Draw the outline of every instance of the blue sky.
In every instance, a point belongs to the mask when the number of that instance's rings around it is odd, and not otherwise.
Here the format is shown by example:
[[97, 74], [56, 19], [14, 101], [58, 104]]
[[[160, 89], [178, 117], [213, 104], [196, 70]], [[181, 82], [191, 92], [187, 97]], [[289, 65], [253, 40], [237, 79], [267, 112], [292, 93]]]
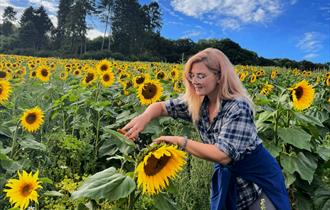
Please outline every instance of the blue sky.
[[[254, 51], [260, 56], [267, 58], [287, 58], [298, 61], [305, 60], [319, 63], [330, 62], [330, 0], [218, 0], [158, 0], [162, 12], [163, 24], [161, 35], [170, 39], [189, 38], [195, 41], [202, 39], [215, 38], [219, 39], [228, 38], [238, 43], [242, 47]], [[52, 21], [56, 25], [57, 0], [0, 0], [0, 16], [3, 12], [3, 8], [7, 6], [12, 6], [19, 12], [18, 19], [25, 7], [31, 5], [37, 7], [42, 4], [47, 10]], [[89, 17], [87, 22], [92, 29], [88, 32], [88, 36], [91, 38], [101, 35], [104, 27], [96, 18]], [[140, 4], [150, 3], [152, 0], [139, 0]]]

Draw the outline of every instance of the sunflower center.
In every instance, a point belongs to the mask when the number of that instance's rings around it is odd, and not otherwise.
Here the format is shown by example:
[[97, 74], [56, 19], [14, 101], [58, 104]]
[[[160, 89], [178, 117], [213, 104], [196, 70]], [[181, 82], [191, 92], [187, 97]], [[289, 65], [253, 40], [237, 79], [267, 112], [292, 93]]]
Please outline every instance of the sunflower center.
[[126, 89], [130, 88], [131, 86], [132, 88], [132, 82], [130, 81], [126, 83]]
[[27, 185], [24, 185], [21, 191], [21, 194], [25, 197], [29, 196], [29, 194], [30, 194], [32, 190], [32, 186], [29, 184], [25, 184]]
[[173, 70], [171, 73], [172, 76], [175, 76], [176, 74], [175, 70], [174, 72]]
[[36, 76], [36, 72], [34, 70], [31, 75], [33, 76], [31, 77], [35, 77]]
[[298, 100], [300, 99], [303, 94], [303, 88], [301, 87], [299, 87], [295, 89], [295, 94]]
[[104, 74], [106, 75], [103, 75], [103, 80], [107, 82], [110, 80], [110, 76], [108, 74]]
[[6, 78], [6, 72], [2, 71], [0, 71], [0, 78]]
[[140, 77], [136, 79], [136, 83], [138, 84], [142, 84], [144, 82], [145, 78], [144, 77]]
[[157, 86], [153, 84], [149, 83], [145, 85], [142, 91], [142, 95], [143, 95], [145, 99], [151, 99], [156, 95], [157, 91]]
[[37, 117], [37, 115], [35, 113], [31, 113], [27, 115], [29, 116], [26, 117], [26, 121], [27, 123], [32, 124], [36, 121]]
[[87, 83], [91, 82], [94, 78], [94, 74], [90, 73], [88, 73], [85, 79], [86, 84]]
[[0, 85], [0, 96], [2, 94], [3, 90], [3, 88], [1, 84]]
[[158, 80], [159, 79], [163, 79], [165, 76], [164, 72], [159, 72], [157, 75]]
[[47, 69], [42, 69], [41, 71], [41, 75], [45, 77], [49, 76], [48, 75], [48, 73]]
[[100, 71], [105, 71], [109, 68], [108, 67], [107, 65], [102, 65], [100, 69], [102, 70]]
[[144, 172], [145, 170], [146, 175], [151, 176], [152, 176], [156, 174], [166, 165], [170, 158], [170, 156], [165, 156], [167, 155], [162, 156], [160, 159], [155, 158], [154, 154], [153, 156], [152, 154], [150, 158], [149, 157], [147, 163], [144, 167]]

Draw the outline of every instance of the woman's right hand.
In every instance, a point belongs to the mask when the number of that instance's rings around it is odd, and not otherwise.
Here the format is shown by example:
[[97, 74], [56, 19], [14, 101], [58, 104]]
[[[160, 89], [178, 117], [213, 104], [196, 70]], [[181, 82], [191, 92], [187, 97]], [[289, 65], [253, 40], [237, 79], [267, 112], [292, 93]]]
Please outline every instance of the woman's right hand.
[[150, 119], [148, 119], [148, 116], [144, 114], [142, 114], [134, 118], [127, 124], [121, 129], [125, 131], [126, 131], [125, 136], [130, 139], [135, 140], [138, 136], [139, 133], [144, 130], [145, 126], [149, 123]]

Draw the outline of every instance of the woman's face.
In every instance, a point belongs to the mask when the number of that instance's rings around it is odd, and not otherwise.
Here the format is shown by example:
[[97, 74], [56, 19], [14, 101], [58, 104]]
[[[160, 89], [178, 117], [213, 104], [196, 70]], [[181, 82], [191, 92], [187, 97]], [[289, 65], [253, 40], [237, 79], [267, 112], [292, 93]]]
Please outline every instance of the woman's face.
[[197, 95], [202, 96], [206, 96], [212, 97], [217, 95], [218, 88], [217, 87], [218, 82], [219, 78], [217, 73], [214, 72], [209, 70], [207, 66], [202, 62], [198, 62], [193, 64], [191, 70], [189, 74], [188, 79], [191, 83], [192, 84]]

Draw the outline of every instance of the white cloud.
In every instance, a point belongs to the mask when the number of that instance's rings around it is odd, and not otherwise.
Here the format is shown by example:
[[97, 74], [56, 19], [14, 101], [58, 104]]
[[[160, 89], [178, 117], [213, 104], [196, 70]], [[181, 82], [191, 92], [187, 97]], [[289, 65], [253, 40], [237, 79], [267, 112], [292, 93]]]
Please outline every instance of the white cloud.
[[307, 54], [302, 58], [306, 59], [306, 60], [315, 58], [319, 56], [318, 54], [314, 53], [310, 53], [308, 54]]
[[89, 29], [87, 32], [87, 36], [89, 39], [93, 39], [99, 36], [103, 36], [104, 33], [96, 29]]
[[296, 4], [298, 0], [291, 0], [289, 1], [291, 5], [292, 5]]
[[58, 7], [58, 1], [50, 0], [27, 0], [32, 4], [34, 5], [32, 6], [36, 6], [38, 7], [42, 5], [50, 14], [54, 14], [57, 13]]
[[316, 52], [320, 50], [322, 46], [321, 41], [321, 36], [319, 33], [315, 32], [306, 32], [301, 40], [300, 39], [296, 46], [303, 51], [307, 53], [314, 52]]
[[236, 30], [240, 29], [240, 25], [238, 21], [235, 19], [229, 18], [225, 18], [227, 19], [224, 19], [220, 21], [220, 25], [225, 29], [223, 30], [227, 29]]
[[49, 15], [49, 17], [51, 21], [52, 22], [54, 27], [57, 27], [58, 19], [57, 21], [57, 16], [55, 15]]
[[320, 7], [321, 12], [322, 16], [326, 17], [325, 18], [325, 20], [330, 21], [330, 3], [328, 3]]
[[2, 16], [6, 7], [10, 6], [14, 8], [14, 11], [18, 12], [17, 13], [16, 17], [17, 19], [16, 24], [18, 24], [18, 20], [19, 20], [22, 14], [24, 9], [25, 9], [24, 7], [20, 7], [16, 6], [9, 1], [11, 0], [1, 0], [0, 3], [0, 23], [4, 22], [3, 21], [3, 20]]
[[305, 55], [304, 54], [304, 59], [311, 59], [319, 56], [318, 52], [323, 48], [323, 44], [322, 44], [325, 38], [326, 37], [322, 34], [317, 32], [306, 32], [296, 45], [296, 47], [300, 49]]
[[172, 0], [171, 5], [175, 11], [181, 12], [185, 15], [201, 19], [203, 21], [209, 22], [215, 20], [219, 20], [220, 25], [225, 29], [230, 29], [235, 30], [239, 29], [243, 25], [254, 23], [264, 23], [272, 21], [276, 17], [281, 14], [283, 8], [284, 0]]
[[184, 32], [184, 34], [179, 38], [183, 39], [196, 37], [202, 34], [202, 31], [198, 30], [191, 30]]

